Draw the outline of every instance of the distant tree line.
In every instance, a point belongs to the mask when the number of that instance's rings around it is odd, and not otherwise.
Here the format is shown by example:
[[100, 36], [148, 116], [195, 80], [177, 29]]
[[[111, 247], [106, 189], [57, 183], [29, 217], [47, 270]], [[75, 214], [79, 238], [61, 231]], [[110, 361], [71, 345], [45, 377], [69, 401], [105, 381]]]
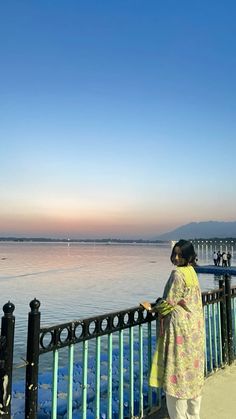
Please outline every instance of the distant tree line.
[[74, 242], [83, 243], [81, 242], [90, 243], [110, 243], [108, 244], [117, 243], [135, 243], [139, 244], [146, 243], [166, 243], [169, 241], [160, 240], [130, 239], [107, 238], [97, 239], [99, 238], [95, 238], [87, 239], [89, 238], [81, 239], [76, 239], [56, 238], [34, 237], [0, 237], [0, 241], [26, 242], [66, 242], [66, 243], [70, 242]]

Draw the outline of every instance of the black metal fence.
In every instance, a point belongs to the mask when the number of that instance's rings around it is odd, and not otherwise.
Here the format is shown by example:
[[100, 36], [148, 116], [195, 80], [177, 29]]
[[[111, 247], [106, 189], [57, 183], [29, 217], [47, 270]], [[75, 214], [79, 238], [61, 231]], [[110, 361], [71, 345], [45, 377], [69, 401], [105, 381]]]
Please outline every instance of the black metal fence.
[[[40, 302], [36, 299], [30, 302], [30, 311], [28, 317], [28, 329], [25, 386], [25, 418], [36, 419], [37, 415], [38, 395], [39, 356], [44, 353], [85, 341], [115, 332], [120, 332], [138, 325], [149, 324], [156, 320], [156, 316], [139, 307], [135, 307], [130, 309], [48, 327], [40, 327]], [[219, 289], [201, 293], [205, 315], [207, 337], [206, 342], [206, 375], [227, 364], [231, 364], [236, 356], [236, 332], [235, 309], [236, 286], [232, 287], [230, 277], [226, 274], [223, 279], [219, 281]], [[14, 333], [15, 320], [14, 313], [14, 305], [10, 301], [2, 307], [4, 314], [2, 318], [0, 342], [0, 417], [11, 418], [12, 369], [13, 365]]]
[[3, 306], [4, 315], [2, 318], [1, 326], [0, 347], [0, 412], [1, 418], [3, 414], [7, 418], [11, 418], [11, 405], [12, 383], [13, 354], [14, 346], [14, 338], [15, 322], [15, 318], [13, 314], [15, 307], [10, 301]]

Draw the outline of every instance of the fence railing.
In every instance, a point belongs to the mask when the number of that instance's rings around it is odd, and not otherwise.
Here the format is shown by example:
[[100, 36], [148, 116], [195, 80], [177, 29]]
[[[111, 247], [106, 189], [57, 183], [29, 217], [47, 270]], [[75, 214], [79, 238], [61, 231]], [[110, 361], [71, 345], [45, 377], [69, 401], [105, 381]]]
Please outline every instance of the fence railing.
[[[160, 389], [154, 390], [148, 386], [148, 381], [153, 353], [156, 345], [156, 326], [157, 316], [140, 307], [109, 313], [103, 315], [46, 327], [40, 324], [40, 302], [36, 299], [30, 302], [30, 312], [28, 316], [28, 329], [25, 384], [25, 418], [36, 419], [40, 411], [50, 418], [112, 419], [120, 419], [144, 416], [151, 409], [160, 407], [163, 394]], [[219, 289], [202, 293], [206, 333], [205, 346], [206, 359], [205, 366], [205, 374], [208, 375], [227, 364], [231, 364], [236, 356], [236, 287], [231, 287], [230, 277], [226, 275], [219, 283]], [[3, 308], [0, 348], [0, 417], [11, 418], [12, 373], [14, 338], [14, 305], [8, 302]], [[44, 369], [41, 373], [41, 363]]]
[[[51, 390], [52, 394], [50, 410], [52, 418], [58, 418], [58, 392], [59, 372], [59, 359], [60, 351], [64, 348], [68, 348], [68, 361], [66, 378], [67, 382], [67, 399], [64, 404], [64, 408], [67, 412], [67, 418], [71, 418], [81, 410], [81, 417], [85, 419], [87, 415], [87, 410], [93, 412], [96, 418], [104, 417], [111, 418], [116, 415], [121, 419], [125, 416], [131, 417], [136, 416], [142, 417], [145, 409], [160, 405], [160, 394], [148, 388], [148, 380], [153, 352], [155, 347], [156, 337], [156, 314], [149, 313], [140, 307], [136, 307], [117, 312], [108, 313], [103, 315], [47, 327], [40, 327], [39, 301], [33, 300], [31, 306], [30, 320], [35, 324], [30, 324], [28, 337], [27, 354], [29, 354], [26, 370], [26, 411], [29, 418], [35, 418], [37, 410], [37, 396], [36, 392], [38, 381], [36, 366], [39, 362], [39, 357], [47, 353], [52, 353], [52, 362], [53, 366]], [[77, 399], [75, 404], [73, 397], [73, 387], [76, 388]], [[76, 358], [78, 363], [80, 349], [82, 356], [76, 368]], [[63, 407], [60, 405], [61, 412], [63, 416]], [[99, 403], [102, 398], [103, 406]], [[89, 367], [94, 358], [95, 361]], [[90, 346], [90, 341], [94, 343]]]

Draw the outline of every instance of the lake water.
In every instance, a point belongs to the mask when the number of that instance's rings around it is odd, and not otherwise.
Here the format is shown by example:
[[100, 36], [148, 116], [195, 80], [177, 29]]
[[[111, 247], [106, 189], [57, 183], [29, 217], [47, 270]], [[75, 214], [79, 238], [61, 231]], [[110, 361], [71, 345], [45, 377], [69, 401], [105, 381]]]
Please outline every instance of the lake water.
[[[25, 356], [25, 347], [29, 302], [36, 297], [41, 303], [41, 320], [43, 324], [49, 325], [127, 308], [138, 305], [140, 301], [145, 299], [153, 301], [162, 294], [164, 285], [172, 268], [170, 260], [171, 248], [169, 244], [155, 245], [110, 245], [70, 243], [69, 247], [67, 243], [0, 242], [0, 261], [1, 307], [9, 300], [14, 303], [16, 308], [14, 312], [16, 319], [14, 360], [16, 364], [20, 363], [20, 358]], [[196, 249], [198, 256], [199, 264], [207, 264], [212, 263], [212, 247], [200, 246]], [[202, 290], [215, 288], [218, 284], [213, 275], [199, 275]], [[232, 265], [235, 265], [235, 249], [230, 248], [232, 255]]]

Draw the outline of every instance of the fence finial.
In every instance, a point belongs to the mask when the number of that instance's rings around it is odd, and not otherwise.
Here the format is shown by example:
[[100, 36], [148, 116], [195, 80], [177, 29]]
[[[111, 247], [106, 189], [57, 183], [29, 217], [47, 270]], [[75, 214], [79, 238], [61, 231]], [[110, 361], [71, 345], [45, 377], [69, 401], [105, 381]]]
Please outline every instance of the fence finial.
[[33, 313], [37, 313], [40, 306], [40, 301], [35, 298], [33, 298], [35, 299], [31, 301], [29, 305], [30, 305], [31, 311]]
[[15, 309], [15, 305], [9, 301], [8, 300], [8, 304], [7, 302], [3, 307], [3, 311], [5, 315], [5, 316], [9, 315], [13, 315], [11, 314], [13, 313]]

